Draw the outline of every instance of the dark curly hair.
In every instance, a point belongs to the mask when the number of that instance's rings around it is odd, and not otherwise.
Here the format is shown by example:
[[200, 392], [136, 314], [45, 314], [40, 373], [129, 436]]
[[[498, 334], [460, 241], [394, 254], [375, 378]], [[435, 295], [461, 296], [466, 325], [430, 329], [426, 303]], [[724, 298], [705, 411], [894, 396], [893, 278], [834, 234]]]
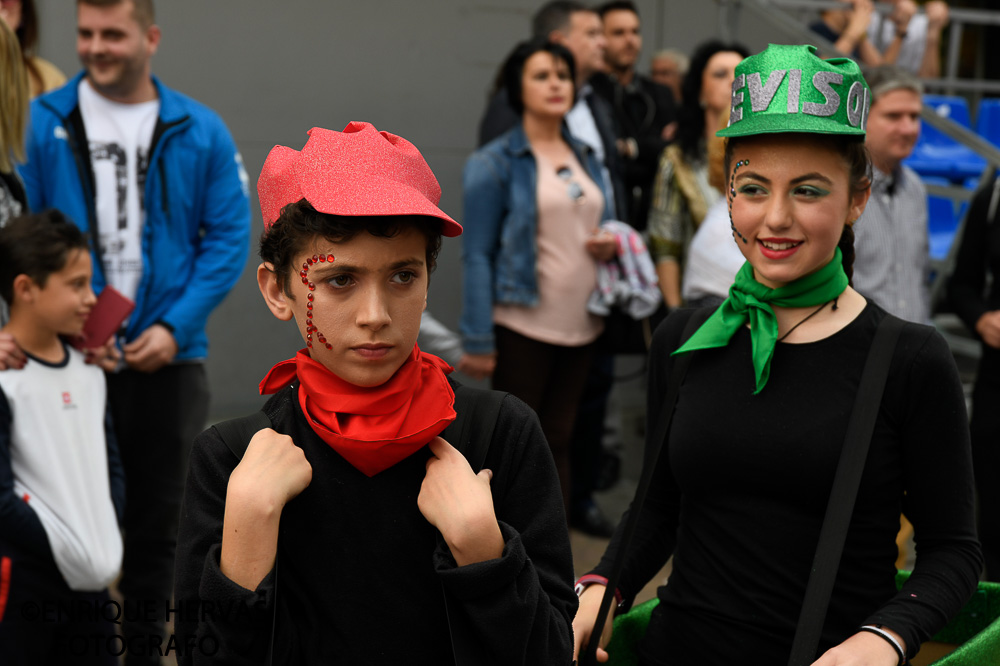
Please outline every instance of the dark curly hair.
[[[872, 167], [870, 155], [864, 141], [864, 136], [847, 136], [811, 133], [807, 134], [797, 133], [804, 140], [814, 141], [840, 155], [848, 168], [849, 185], [851, 194], [854, 195], [869, 189], [872, 182]], [[850, 282], [852, 278], [855, 255], [853, 226], [849, 224], [845, 224], [838, 246], [841, 250], [844, 270]], [[757, 138], [755, 135], [750, 137], [736, 137], [727, 139], [724, 159], [725, 169], [724, 173], [730, 174], [734, 150], [741, 142]]]
[[295, 272], [293, 263], [315, 237], [321, 237], [333, 242], [348, 241], [363, 231], [380, 238], [392, 238], [410, 226], [419, 230], [426, 238], [426, 260], [428, 275], [434, 270], [441, 243], [441, 222], [433, 217], [423, 216], [340, 216], [318, 212], [305, 198], [284, 207], [276, 221], [260, 238], [260, 258], [271, 265], [279, 285], [287, 296], [292, 297], [289, 276]]

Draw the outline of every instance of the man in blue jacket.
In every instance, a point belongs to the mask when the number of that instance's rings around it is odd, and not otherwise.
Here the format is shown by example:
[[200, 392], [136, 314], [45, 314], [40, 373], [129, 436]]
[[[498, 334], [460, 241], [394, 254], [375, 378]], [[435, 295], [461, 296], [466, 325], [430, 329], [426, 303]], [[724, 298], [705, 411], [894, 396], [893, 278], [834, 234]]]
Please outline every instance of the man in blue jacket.
[[172, 584], [175, 538], [189, 446], [207, 419], [208, 390], [203, 363], [207, 350], [206, 319], [237, 281], [248, 255], [250, 222], [248, 179], [239, 153], [223, 121], [209, 108], [164, 86], [151, 73], [151, 59], [161, 39], [150, 0], [78, 0], [77, 50], [84, 70], [65, 86], [32, 102], [27, 162], [21, 170], [32, 211], [56, 207], [92, 236], [95, 290], [99, 292], [109, 284], [136, 302], [136, 308], [118, 335], [122, 354], [119, 371], [108, 375], [109, 398], [126, 474], [125, 552], [120, 590], [135, 612], [125, 614], [124, 632], [128, 649], [127, 664], [159, 663], [158, 650]]

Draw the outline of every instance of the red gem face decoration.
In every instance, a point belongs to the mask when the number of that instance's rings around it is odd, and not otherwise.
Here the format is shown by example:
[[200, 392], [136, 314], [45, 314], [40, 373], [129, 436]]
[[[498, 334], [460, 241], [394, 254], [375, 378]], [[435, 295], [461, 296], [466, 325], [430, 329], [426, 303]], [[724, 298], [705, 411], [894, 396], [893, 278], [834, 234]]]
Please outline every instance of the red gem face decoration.
[[315, 283], [309, 280], [308, 274], [310, 269], [316, 264], [321, 263], [333, 262], [335, 258], [333, 254], [323, 256], [316, 254], [311, 257], [306, 259], [299, 274], [303, 283], [308, 287], [307, 300], [306, 339], [308, 348], [312, 350], [313, 346], [312, 342], [314, 334], [319, 342], [325, 345], [328, 350], [332, 350], [332, 346], [318, 330], [313, 324], [312, 318], [314, 314], [314, 292], [316, 288]]

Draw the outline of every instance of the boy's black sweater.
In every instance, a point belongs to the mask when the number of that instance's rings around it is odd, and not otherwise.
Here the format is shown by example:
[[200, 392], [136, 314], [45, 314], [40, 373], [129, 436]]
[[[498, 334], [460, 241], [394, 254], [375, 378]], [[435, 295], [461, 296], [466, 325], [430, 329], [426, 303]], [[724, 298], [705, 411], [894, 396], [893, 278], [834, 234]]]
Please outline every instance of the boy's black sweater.
[[[493, 470], [492, 489], [496, 514], [506, 543], [502, 558], [458, 568], [440, 535], [417, 510], [417, 499], [429, 454], [427, 447], [371, 479], [351, 466], [309, 428], [298, 403], [296, 385], [275, 394], [264, 407], [277, 431], [290, 436], [303, 450], [314, 471], [310, 485], [283, 509], [278, 548], [278, 586], [274, 664], [454, 664], [443, 595], [449, 594], [449, 610], [464, 613], [488, 664], [569, 664], [572, 650], [571, 620], [578, 604], [572, 588], [572, 563], [560, 491], [550, 452], [533, 411], [513, 396], [505, 398], [484, 467]], [[264, 663], [270, 648], [275, 593], [275, 570], [269, 573], [254, 592], [238, 586], [220, 572], [219, 559], [226, 487], [237, 460], [212, 428], [195, 441], [179, 533], [175, 597], [180, 614], [175, 621], [178, 645], [193, 643], [199, 648], [180, 656], [180, 664]]]

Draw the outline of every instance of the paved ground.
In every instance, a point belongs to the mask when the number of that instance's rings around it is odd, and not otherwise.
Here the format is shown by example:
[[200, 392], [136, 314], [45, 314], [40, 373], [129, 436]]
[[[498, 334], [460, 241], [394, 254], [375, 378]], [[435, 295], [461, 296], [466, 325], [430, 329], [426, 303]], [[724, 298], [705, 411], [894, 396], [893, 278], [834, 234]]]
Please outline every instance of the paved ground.
[[[641, 474], [642, 451], [645, 434], [645, 401], [644, 360], [638, 357], [619, 357], [616, 361], [616, 377], [622, 378], [615, 383], [608, 412], [617, 416], [613, 421], [615, 431], [607, 438], [616, 443], [622, 462], [620, 481], [606, 492], [596, 493], [595, 498], [608, 517], [617, 522], [632, 499]], [[571, 544], [573, 549], [575, 570], [578, 576], [593, 567], [600, 559], [608, 540], [588, 536], [576, 530], [571, 530]], [[669, 571], [669, 563], [637, 597], [637, 603], [654, 597], [656, 588], [665, 582]]]

